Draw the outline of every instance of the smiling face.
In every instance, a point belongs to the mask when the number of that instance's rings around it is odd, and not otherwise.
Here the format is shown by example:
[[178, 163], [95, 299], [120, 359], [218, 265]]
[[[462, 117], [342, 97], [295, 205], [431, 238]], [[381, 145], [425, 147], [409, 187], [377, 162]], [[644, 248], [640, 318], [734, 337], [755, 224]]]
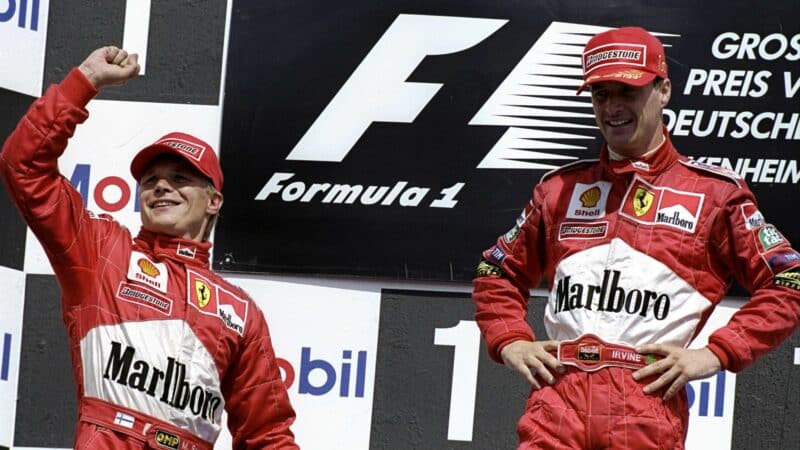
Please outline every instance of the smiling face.
[[146, 230], [202, 242], [211, 217], [218, 213], [222, 205], [222, 195], [214, 190], [207, 179], [183, 159], [173, 156], [162, 156], [153, 160], [144, 172], [140, 180], [140, 201], [142, 226]]
[[599, 82], [591, 85], [592, 100], [596, 121], [608, 145], [613, 151], [626, 157], [638, 157], [659, 145], [663, 139], [662, 122], [662, 111], [669, 101], [671, 92], [671, 83], [669, 78], [640, 87], [634, 87], [618, 82]]

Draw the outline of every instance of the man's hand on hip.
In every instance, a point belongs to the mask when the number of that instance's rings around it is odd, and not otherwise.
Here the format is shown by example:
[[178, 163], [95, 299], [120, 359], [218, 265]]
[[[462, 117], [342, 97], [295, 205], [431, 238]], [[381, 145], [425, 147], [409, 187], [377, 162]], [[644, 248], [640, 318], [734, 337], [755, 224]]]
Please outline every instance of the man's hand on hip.
[[506, 345], [502, 349], [500, 355], [505, 365], [520, 374], [536, 389], [540, 389], [541, 385], [537, 377], [552, 385], [555, 381], [552, 371], [564, 373], [566, 369], [562, 363], [550, 352], [558, 349], [558, 341], [529, 341], [519, 340]]
[[688, 349], [675, 346], [656, 344], [647, 344], [637, 348], [637, 352], [644, 354], [654, 354], [663, 355], [664, 358], [633, 373], [634, 380], [639, 380], [660, 374], [657, 379], [643, 388], [646, 394], [650, 394], [666, 388], [662, 398], [666, 401], [670, 399], [678, 393], [686, 383], [692, 380], [706, 378], [721, 370], [721, 363], [714, 353], [707, 348], [695, 349]]

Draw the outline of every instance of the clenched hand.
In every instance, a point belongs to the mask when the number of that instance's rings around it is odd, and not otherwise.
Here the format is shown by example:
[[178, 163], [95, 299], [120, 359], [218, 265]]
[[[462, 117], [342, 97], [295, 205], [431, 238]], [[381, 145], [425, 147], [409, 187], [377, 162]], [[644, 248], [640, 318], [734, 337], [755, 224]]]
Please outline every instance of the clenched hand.
[[79, 69], [94, 86], [98, 89], [108, 85], [121, 85], [134, 78], [138, 75], [140, 68], [137, 61], [139, 55], [135, 54], [129, 54], [126, 51], [113, 46], [105, 46], [94, 51], [80, 64]]

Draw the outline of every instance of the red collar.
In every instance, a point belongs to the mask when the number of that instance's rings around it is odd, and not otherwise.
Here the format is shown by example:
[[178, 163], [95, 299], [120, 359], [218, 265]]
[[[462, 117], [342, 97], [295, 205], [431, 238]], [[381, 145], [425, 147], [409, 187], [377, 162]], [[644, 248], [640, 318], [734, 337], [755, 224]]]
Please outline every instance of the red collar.
[[665, 127], [664, 132], [665, 138], [660, 147], [645, 158], [636, 158], [620, 160], [610, 160], [607, 144], [604, 142], [600, 155], [601, 163], [605, 171], [609, 172], [612, 176], [622, 176], [632, 174], [639, 174], [645, 177], [655, 176], [663, 172], [668, 169], [678, 161], [681, 157], [672, 144], [668, 133]]
[[138, 235], [134, 240], [134, 246], [141, 250], [153, 255], [157, 259], [171, 259], [188, 265], [206, 268], [210, 268], [209, 259], [209, 254], [212, 244], [206, 241], [201, 242], [170, 236], [141, 229]]

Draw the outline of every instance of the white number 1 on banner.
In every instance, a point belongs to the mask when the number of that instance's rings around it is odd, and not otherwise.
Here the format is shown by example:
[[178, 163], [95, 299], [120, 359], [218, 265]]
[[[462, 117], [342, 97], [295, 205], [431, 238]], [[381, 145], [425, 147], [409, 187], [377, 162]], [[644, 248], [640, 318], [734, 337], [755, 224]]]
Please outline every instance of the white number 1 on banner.
[[448, 440], [463, 441], [472, 441], [480, 348], [480, 332], [475, 321], [461, 321], [456, 326], [449, 328], [435, 328], [434, 345], [454, 346], [454, 359], [448, 427]]

